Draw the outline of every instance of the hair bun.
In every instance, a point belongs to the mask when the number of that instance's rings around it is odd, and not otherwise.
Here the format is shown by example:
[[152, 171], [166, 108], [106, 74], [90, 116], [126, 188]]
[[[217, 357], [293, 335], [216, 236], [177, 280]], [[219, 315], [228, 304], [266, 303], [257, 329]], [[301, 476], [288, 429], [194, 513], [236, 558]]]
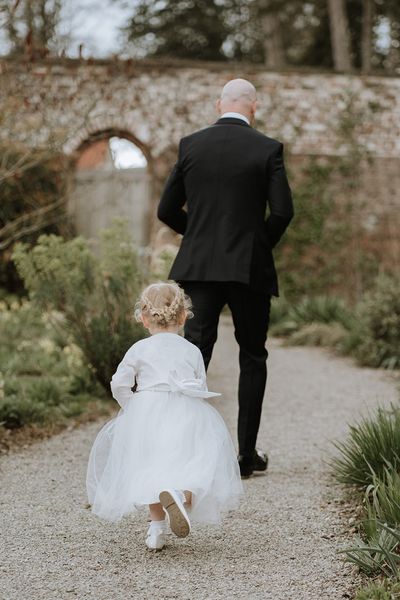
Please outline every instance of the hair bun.
[[169, 283], [159, 282], [150, 285], [143, 291], [136, 305], [135, 316], [138, 321], [142, 321], [142, 315], [145, 315], [151, 324], [161, 327], [167, 327], [171, 325], [178, 324], [186, 312], [186, 319], [194, 315], [191, 312], [191, 303], [190, 299], [176, 283]]

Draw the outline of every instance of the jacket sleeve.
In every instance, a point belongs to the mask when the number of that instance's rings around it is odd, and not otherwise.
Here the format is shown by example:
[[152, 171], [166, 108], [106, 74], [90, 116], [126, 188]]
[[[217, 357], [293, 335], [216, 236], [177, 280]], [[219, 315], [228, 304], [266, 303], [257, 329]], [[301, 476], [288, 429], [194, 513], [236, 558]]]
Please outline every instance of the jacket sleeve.
[[132, 390], [135, 384], [135, 379], [137, 371], [137, 365], [136, 354], [132, 346], [125, 355], [114, 374], [110, 383], [112, 394], [114, 398], [122, 408], [125, 408], [130, 400], [134, 397]]
[[283, 157], [283, 144], [280, 142], [277, 148], [268, 161], [268, 196], [267, 200], [269, 209], [269, 214], [265, 224], [268, 240], [273, 249], [278, 243], [294, 215], [292, 197], [285, 169]]
[[178, 233], [184, 235], [187, 223], [187, 213], [183, 208], [186, 198], [181, 161], [181, 150], [182, 140], [179, 145], [178, 159], [171, 172], [167, 180], [158, 208], [157, 215], [159, 219]]

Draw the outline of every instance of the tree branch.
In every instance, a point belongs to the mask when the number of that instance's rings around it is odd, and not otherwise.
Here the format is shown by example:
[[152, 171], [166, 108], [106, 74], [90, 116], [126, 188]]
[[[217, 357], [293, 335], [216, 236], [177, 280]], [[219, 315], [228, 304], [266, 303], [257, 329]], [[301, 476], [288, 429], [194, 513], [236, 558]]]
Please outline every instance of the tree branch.
[[65, 218], [67, 201], [66, 197], [63, 197], [50, 204], [30, 212], [22, 215], [10, 222], [0, 229], [0, 250], [4, 250], [16, 241], [26, 236], [36, 232]]

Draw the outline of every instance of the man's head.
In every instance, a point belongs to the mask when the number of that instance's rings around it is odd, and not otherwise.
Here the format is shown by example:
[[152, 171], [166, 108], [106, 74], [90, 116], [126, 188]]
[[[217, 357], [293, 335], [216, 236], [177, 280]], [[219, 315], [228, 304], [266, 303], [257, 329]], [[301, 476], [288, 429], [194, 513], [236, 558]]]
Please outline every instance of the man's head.
[[254, 118], [257, 105], [256, 90], [254, 86], [247, 80], [238, 78], [230, 81], [223, 87], [220, 98], [217, 101], [217, 110], [221, 115], [227, 112], [237, 112], [246, 116], [251, 123]]

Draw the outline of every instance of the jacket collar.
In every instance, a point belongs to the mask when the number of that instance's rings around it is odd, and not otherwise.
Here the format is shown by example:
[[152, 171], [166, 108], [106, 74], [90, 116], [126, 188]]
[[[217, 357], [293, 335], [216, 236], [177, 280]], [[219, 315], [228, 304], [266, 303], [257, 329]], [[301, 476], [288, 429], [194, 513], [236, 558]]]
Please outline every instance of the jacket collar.
[[231, 117], [226, 117], [218, 119], [215, 123], [216, 125], [223, 124], [230, 124], [241, 125], [247, 127], [251, 127], [250, 125], [246, 123], [243, 119]]

